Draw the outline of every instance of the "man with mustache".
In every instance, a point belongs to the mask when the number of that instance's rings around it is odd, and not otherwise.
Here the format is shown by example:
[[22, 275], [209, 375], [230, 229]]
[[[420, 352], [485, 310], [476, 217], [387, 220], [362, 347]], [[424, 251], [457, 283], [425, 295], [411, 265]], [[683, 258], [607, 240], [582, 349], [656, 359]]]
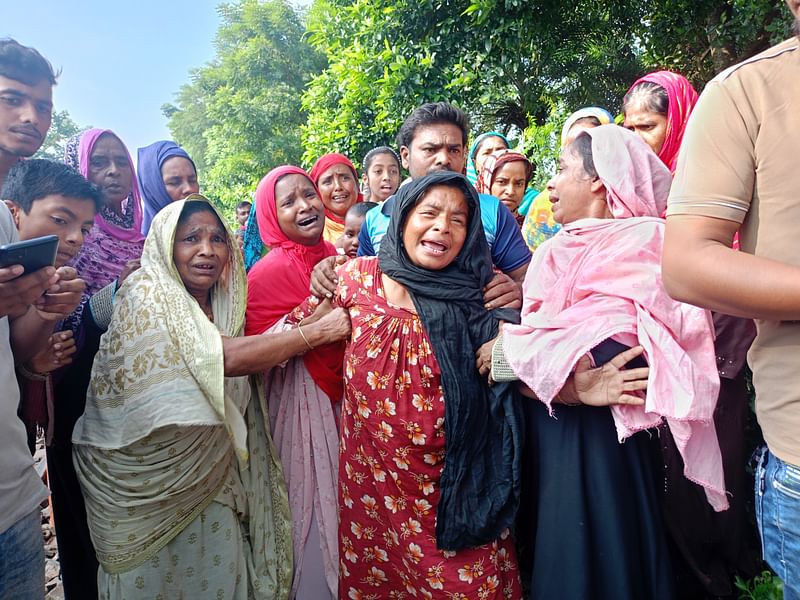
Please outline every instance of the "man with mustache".
[[32, 156], [41, 146], [50, 127], [52, 115], [52, 87], [56, 82], [56, 77], [50, 64], [34, 49], [26, 47], [11, 39], [1, 39], [0, 44], [0, 188], [10, 168], [19, 160]]
[[[448, 171], [463, 173], [466, 160], [468, 125], [467, 115], [456, 107], [445, 102], [422, 104], [406, 118], [397, 135], [397, 141], [403, 166], [407, 169], [412, 180], [437, 171]], [[487, 309], [502, 307], [519, 308], [521, 304], [520, 284], [524, 278], [531, 256], [514, 217], [496, 197], [480, 194], [481, 218], [494, 265], [499, 271], [484, 289], [484, 299]], [[393, 196], [367, 214], [359, 235], [358, 255], [377, 255], [381, 241], [388, 228], [394, 201]], [[324, 259], [315, 267], [311, 283], [312, 293], [320, 297], [330, 297], [335, 291], [337, 280], [333, 270], [334, 259]]]
[[[800, 426], [800, 371], [797, 366], [800, 349], [800, 254], [797, 239], [800, 232], [800, 177], [796, 168], [800, 142], [800, 38], [793, 37], [721, 73], [705, 87], [685, 132], [669, 202], [663, 257], [663, 281], [672, 297], [723, 313], [756, 319], [757, 336], [748, 354], [756, 395], [756, 413], [766, 441], [756, 468], [755, 504], [765, 560], [783, 580], [785, 598], [800, 598]], [[796, 32], [800, 35], [800, 0], [786, 0], [796, 19]], [[737, 230], [740, 236], [741, 252], [731, 248]]]

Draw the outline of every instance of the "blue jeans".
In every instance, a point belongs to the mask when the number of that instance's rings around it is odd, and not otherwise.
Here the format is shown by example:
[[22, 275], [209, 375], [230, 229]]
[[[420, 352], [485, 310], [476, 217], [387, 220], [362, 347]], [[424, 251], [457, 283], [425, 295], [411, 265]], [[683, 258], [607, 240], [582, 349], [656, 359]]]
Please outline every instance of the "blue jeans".
[[800, 600], [800, 467], [783, 462], [764, 447], [759, 452], [755, 478], [756, 512], [764, 559], [784, 582], [784, 600]]
[[41, 527], [41, 514], [38, 508], [0, 535], [0, 600], [43, 600], [45, 592], [44, 569], [45, 565], [44, 546]]

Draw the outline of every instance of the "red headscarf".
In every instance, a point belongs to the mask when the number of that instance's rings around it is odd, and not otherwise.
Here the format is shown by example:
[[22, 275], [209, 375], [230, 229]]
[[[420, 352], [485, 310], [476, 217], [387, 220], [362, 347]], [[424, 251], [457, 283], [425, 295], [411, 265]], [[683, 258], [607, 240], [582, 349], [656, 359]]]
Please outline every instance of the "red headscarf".
[[678, 154], [688, 119], [698, 99], [698, 94], [688, 80], [681, 75], [670, 71], [658, 71], [646, 75], [637, 80], [626, 93], [628, 93], [639, 84], [643, 82], [653, 83], [665, 89], [668, 96], [667, 131], [664, 143], [658, 155], [674, 175], [676, 167]]
[[[248, 272], [248, 296], [245, 329], [245, 335], [261, 334], [302, 303], [309, 295], [310, 276], [314, 266], [325, 257], [335, 255], [336, 251], [333, 245], [321, 239], [315, 246], [306, 246], [290, 240], [278, 224], [275, 191], [276, 183], [285, 175], [298, 174], [309, 177], [305, 171], [295, 166], [281, 166], [272, 170], [262, 179], [257, 188], [255, 198], [256, 215], [262, 242], [272, 250]], [[314, 380], [333, 402], [339, 401], [343, 393], [343, 376], [342, 372], [343, 350], [341, 344], [329, 344], [310, 351], [303, 357], [305, 365]]]
[[[310, 177], [314, 184], [318, 185], [319, 180], [324, 173], [331, 167], [337, 164], [342, 164], [348, 167], [353, 173], [357, 194], [356, 202], [361, 202], [363, 197], [358, 187], [358, 177], [357, 172], [353, 164], [345, 155], [338, 153], [329, 153], [319, 158], [314, 164], [310, 172]], [[344, 219], [334, 214], [326, 208], [325, 213], [327, 218], [337, 223], [344, 224]]]

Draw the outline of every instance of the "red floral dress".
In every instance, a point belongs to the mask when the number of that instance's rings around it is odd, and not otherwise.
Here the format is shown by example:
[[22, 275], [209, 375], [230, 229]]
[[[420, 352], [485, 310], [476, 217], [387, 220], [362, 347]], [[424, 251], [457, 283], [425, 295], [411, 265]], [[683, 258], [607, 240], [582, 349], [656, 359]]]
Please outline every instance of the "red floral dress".
[[378, 262], [375, 257], [354, 259], [340, 268], [337, 303], [349, 310], [353, 332], [345, 354], [345, 393], [342, 417], [339, 474], [339, 531], [340, 553], [339, 598], [351, 600], [421, 598], [476, 599], [522, 598], [513, 541], [507, 531], [500, 538], [484, 546], [453, 552], [436, 549], [435, 522], [440, 491], [439, 484], [445, 456], [445, 410], [439, 367], [422, 323], [414, 312], [390, 305], [385, 299]]

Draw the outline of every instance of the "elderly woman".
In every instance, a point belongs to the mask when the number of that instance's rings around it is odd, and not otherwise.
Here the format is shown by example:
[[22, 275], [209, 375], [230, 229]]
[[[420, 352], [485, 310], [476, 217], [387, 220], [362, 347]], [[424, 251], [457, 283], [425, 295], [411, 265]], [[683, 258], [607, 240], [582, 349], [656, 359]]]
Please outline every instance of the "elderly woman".
[[[343, 393], [342, 372], [342, 346], [309, 344], [285, 363], [272, 369], [265, 377], [272, 433], [282, 461], [288, 487], [293, 520], [292, 536], [295, 554], [295, 571], [291, 595], [301, 598], [335, 598], [338, 562], [336, 535], [337, 520], [335, 507], [338, 452], [337, 414]], [[256, 207], [259, 230], [264, 244], [272, 250], [248, 272], [248, 299], [245, 330], [248, 335], [293, 330], [301, 333], [331, 304], [326, 301], [316, 315], [304, 302], [309, 295], [310, 272], [320, 259], [337, 254], [332, 244], [323, 240], [325, 209], [314, 184], [304, 170], [293, 166], [283, 166], [272, 170], [260, 182], [256, 192]]]
[[476, 187], [478, 192], [495, 196], [512, 212], [521, 227], [526, 217], [518, 212], [533, 174], [533, 166], [526, 156], [520, 153], [504, 149], [492, 153], [483, 161]]
[[509, 532], [519, 499], [521, 426], [518, 405], [507, 385], [486, 386], [470, 359], [477, 346], [496, 335], [499, 318], [516, 319], [513, 310], [486, 311], [481, 290], [492, 276], [491, 256], [483, 233], [476, 191], [460, 173], [439, 172], [411, 181], [398, 191], [387, 236], [383, 239], [379, 256], [357, 258], [342, 266], [336, 301], [350, 312], [354, 330], [345, 354], [345, 398], [342, 416], [339, 476], [339, 598], [363, 598], [380, 590], [380, 597], [446, 597], [519, 598], [521, 594], [513, 544]]
[[89, 525], [101, 567], [98, 577], [101, 598], [288, 598], [292, 568], [289, 509], [281, 469], [269, 435], [265, 400], [259, 379], [244, 376], [259, 373], [300, 352], [308, 343], [321, 344], [342, 338], [350, 331], [345, 314], [336, 311], [299, 331], [240, 338], [244, 323], [246, 284], [241, 258], [221, 217], [205, 198], [195, 195], [166, 207], [155, 218], [146, 242], [141, 266], [118, 292], [112, 322], [95, 360], [85, 413], [78, 422], [73, 435], [75, 465], [85, 497]]
[[323, 236], [326, 241], [334, 243], [344, 234], [344, 222], [347, 212], [352, 205], [363, 200], [358, 185], [358, 176], [355, 168], [350, 160], [344, 155], [337, 153], [330, 153], [319, 158], [314, 164], [309, 174], [314, 184], [318, 188], [321, 199], [325, 209], [325, 226]]
[[186, 151], [171, 141], [159, 141], [138, 150], [138, 180], [144, 204], [144, 212], [141, 231], [146, 235], [149, 230], [152, 220], [158, 212], [172, 202], [184, 199], [188, 196], [199, 192], [199, 188], [196, 167]]
[[97, 562], [87, 527], [83, 500], [73, 466], [71, 436], [76, 421], [83, 411], [94, 356], [110, 316], [110, 307], [117, 282], [138, 265], [145, 237], [141, 234], [142, 208], [132, 160], [123, 142], [111, 130], [91, 129], [70, 139], [66, 145], [65, 162], [99, 187], [103, 193], [104, 205], [95, 217], [95, 224], [72, 264], [87, 285], [81, 304], [64, 322], [62, 328], [73, 332], [77, 347], [72, 364], [53, 374], [54, 422], [52, 442], [47, 449], [48, 473], [58, 537], [61, 571], [66, 597], [93, 599], [97, 596], [96, 584]]
[[[553, 218], [552, 206], [549, 197], [549, 192], [545, 189], [534, 198], [527, 211], [522, 227], [522, 234], [532, 253], [548, 239], [557, 233], [561, 226]], [[575, 139], [578, 134], [585, 129], [613, 123], [614, 119], [605, 109], [598, 107], [585, 107], [573, 113], [569, 116], [562, 127], [560, 139], [561, 148], [563, 148]]]
[[[559, 173], [548, 185], [555, 218], [564, 228], [537, 251], [525, 280], [522, 325], [507, 325], [493, 351], [492, 377], [500, 380], [521, 379], [524, 393], [537, 399], [530, 424], [536, 449], [537, 490], [532, 598], [671, 598], [672, 577], [658, 503], [656, 470], [649, 431], [665, 420], [683, 457], [685, 477], [704, 486], [707, 500], [716, 511], [727, 508], [719, 446], [712, 418], [719, 386], [713, 349], [713, 332], [708, 312], [670, 300], [660, 280], [660, 257], [664, 224], [658, 216], [663, 212], [671, 182], [670, 172], [638, 136], [622, 128], [609, 126], [586, 130], [562, 151]], [[605, 400], [587, 403], [581, 398], [577, 377], [569, 384], [569, 375], [590, 362], [601, 365], [625, 347], [643, 355], [649, 365], [646, 396], [639, 395], [643, 364], [621, 372], [619, 397], [611, 387]]]

